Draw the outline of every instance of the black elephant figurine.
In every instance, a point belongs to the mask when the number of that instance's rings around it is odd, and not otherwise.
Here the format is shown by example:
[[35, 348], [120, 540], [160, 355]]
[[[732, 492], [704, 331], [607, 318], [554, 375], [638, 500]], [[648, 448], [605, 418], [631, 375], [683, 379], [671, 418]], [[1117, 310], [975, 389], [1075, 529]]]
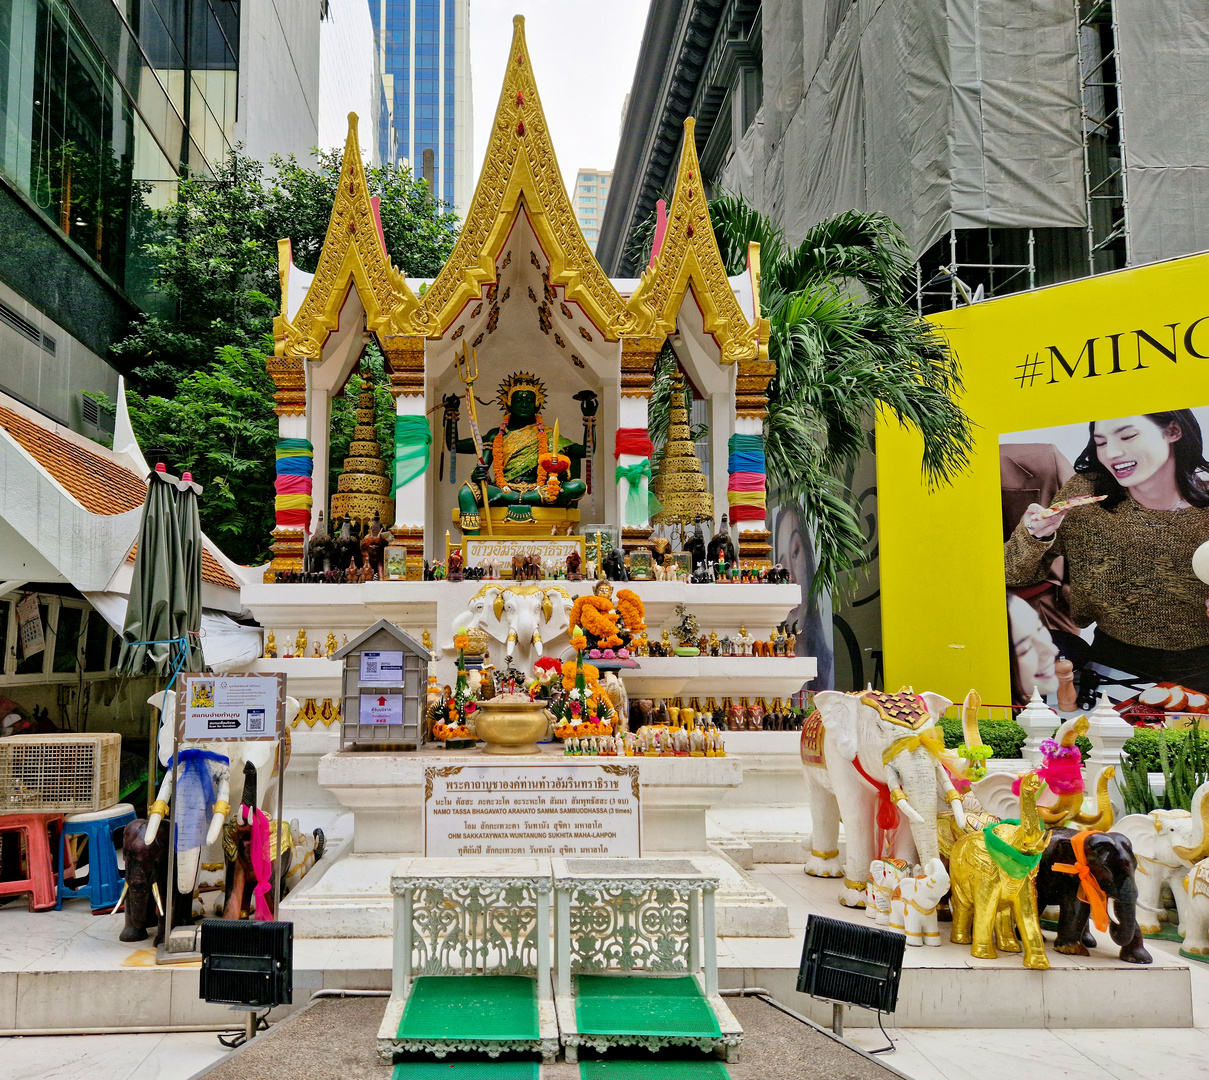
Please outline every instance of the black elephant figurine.
[[[153, 945], [164, 941], [165, 913], [159, 909], [165, 901], [168, 877], [168, 839], [172, 834], [171, 822], [165, 820], [158, 831], [156, 839], [150, 844], [145, 843], [144, 838], [148, 822], [144, 819], [137, 819], [126, 826], [123, 832], [124, 877], [126, 886], [125, 905], [125, 921], [119, 939], [125, 943], [147, 939], [149, 926], [156, 925], [156, 934]], [[176, 892], [173, 897], [172, 916], [173, 927], [192, 924], [192, 895]], [[158, 906], [154, 895], [157, 889], [159, 897]]]
[[1108, 914], [1108, 928], [1112, 941], [1120, 946], [1120, 960], [1137, 964], [1149, 964], [1153, 959], [1143, 946], [1143, 936], [1136, 917], [1137, 889], [1135, 878], [1137, 863], [1129, 838], [1121, 833], [1086, 831], [1079, 840], [1074, 829], [1060, 828], [1054, 830], [1040, 864], [1036, 881], [1038, 912], [1052, 905], [1060, 907], [1056, 946], [1057, 952], [1086, 956], [1096, 942], [1087, 925], [1093, 908], [1079, 894], [1087, 895], [1083, 877], [1089, 873], [1105, 898], [1113, 900], [1113, 911]]
[[629, 581], [629, 576], [624, 564], [621, 550], [613, 547], [604, 558], [602, 564], [602, 569], [609, 581]]

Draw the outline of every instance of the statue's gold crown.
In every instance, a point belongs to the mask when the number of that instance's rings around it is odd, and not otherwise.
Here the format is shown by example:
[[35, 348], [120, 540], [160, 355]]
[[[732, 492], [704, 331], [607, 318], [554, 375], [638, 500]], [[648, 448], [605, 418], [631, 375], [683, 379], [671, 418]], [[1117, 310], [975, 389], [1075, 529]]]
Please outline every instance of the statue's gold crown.
[[537, 376], [524, 372], [514, 372], [502, 381], [499, 388], [498, 402], [506, 412], [509, 408], [512, 395], [519, 390], [529, 390], [535, 393], [537, 412], [541, 411], [545, 405], [546, 395], [544, 383]]

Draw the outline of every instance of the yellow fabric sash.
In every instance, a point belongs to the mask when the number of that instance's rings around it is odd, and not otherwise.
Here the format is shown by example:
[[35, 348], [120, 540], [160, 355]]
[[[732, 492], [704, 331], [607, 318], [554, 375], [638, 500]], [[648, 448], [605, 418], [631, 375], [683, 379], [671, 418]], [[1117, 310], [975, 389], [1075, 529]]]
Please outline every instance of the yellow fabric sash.
[[942, 736], [930, 734], [926, 731], [915, 735], [905, 736], [895, 740], [882, 752], [883, 764], [887, 765], [900, 754], [912, 752], [922, 746], [934, 757], [940, 758], [945, 748]]

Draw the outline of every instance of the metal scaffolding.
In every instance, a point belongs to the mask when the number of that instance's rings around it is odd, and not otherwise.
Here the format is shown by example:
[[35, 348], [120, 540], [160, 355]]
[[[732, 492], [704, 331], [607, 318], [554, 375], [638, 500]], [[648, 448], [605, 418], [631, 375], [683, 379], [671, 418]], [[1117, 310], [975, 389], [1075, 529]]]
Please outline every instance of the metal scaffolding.
[[1078, 56], [1085, 188], [1087, 199], [1087, 256], [1090, 275], [1129, 265], [1128, 191], [1125, 174], [1126, 144], [1119, 81], [1119, 36], [1114, 0], [1076, 0], [1079, 38]]

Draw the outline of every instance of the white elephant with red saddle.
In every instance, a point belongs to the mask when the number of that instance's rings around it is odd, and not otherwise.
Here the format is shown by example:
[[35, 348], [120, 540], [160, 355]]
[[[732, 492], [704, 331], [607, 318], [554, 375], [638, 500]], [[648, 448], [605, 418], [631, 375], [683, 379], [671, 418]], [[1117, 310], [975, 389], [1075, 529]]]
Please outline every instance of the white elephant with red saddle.
[[[943, 736], [936, 722], [952, 702], [934, 693], [917, 694], [905, 689], [896, 694], [870, 690], [850, 694], [826, 690], [813, 696], [817, 709], [803, 725], [800, 747], [813, 822], [812, 851], [804, 871], [813, 876], [845, 878], [839, 901], [849, 907], [863, 907], [870, 863], [885, 856], [921, 864], [940, 857], [937, 829], [938, 804], [941, 799], [950, 803], [959, 827], [965, 820], [959, 797], [942, 762]], [[838, 838], [841, 819], [844, 825], [846, 853], [841, 865]]]

